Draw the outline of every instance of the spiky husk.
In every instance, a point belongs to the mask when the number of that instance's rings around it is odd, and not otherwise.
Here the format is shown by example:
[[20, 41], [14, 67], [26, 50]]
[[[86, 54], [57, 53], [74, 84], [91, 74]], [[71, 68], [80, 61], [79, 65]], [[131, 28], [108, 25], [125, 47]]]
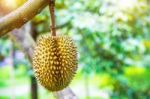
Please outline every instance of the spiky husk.
[[58, 91], [63, 89], [68, 86], [71, 81], [72, 80], [77, 69], [77, 53], [76, 48], [71, 38], [66, 36], [56, 36], [44, 35], [38, 38], [37, 44], [35, 47], [33, 58], [33, 69], [35, 73], [35, 75], [40, 84], [46, 88], [51, 91]]

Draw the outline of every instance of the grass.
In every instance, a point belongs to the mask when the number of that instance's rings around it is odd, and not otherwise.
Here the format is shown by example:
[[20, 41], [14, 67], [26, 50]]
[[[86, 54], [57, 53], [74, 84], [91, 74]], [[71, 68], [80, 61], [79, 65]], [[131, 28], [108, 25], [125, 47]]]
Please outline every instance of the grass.
[[0, 88], [10, 87], [11, 86], [16, 85], [20, 85], [29, 84], [30, 83], [29, 76], [22, 76], [24, 77], [16, 78], [15, 79], [14, 83], [12, 83], [11, 79], [6, 79], [8, 80], [4, 79], [6, 80], [3, 79], [0, 79]]
[[[31, 96], [28, 94], [21, 96], [15, 96], [15, 99], [30, 99]], [[10, 99], [12, 97], [10, 96], [0, 96], [0, 99]]]
[[0, 79], [0, 88], [2, 88], [12, 86], [15, 84], [15, 85], [19, 85], [28, 84], [30, 80], [29, 79], [29, 75], [27, 74], [26, 67], [22, 65], [20, 66], [16, 69], [15, 70], [14, 72], [13, 70], [14, 74], [14, 81], [12, 81], [11, 76], [11, 74], [12, 70], [10, 66], [5, 66], [0, 68], [0, 74], [1, 72]]

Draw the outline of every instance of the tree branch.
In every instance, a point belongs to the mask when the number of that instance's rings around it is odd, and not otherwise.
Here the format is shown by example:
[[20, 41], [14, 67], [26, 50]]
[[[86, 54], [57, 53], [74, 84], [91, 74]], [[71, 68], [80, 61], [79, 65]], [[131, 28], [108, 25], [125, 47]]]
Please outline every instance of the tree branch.
[[79, 99], [77, 97], [72, 90], [68, 87], [63, 90], [53, 93], [56, 98], [57, 99]]
[[0, 19], [0, 36], [2, 36], [12, 30], [16, 28], [19, 28], [20, 27], [31, 19], [45, 7], [47, 6], [45, 5], [48, 5], [49, 0], [28, 0], [24, 5], [20, 7], [16, 10], [5, 16], [1, 18]]

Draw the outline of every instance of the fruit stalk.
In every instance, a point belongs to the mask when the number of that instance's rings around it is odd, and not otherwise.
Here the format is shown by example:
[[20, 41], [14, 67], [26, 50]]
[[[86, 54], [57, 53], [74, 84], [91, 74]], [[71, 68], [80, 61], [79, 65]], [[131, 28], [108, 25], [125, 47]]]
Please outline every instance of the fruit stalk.
[[52, 36], [56, 36], [55, 22], [55, 0], [50, 0], [49, 5], [50, 15], [51, 23], [50, 30], [52, 34]]

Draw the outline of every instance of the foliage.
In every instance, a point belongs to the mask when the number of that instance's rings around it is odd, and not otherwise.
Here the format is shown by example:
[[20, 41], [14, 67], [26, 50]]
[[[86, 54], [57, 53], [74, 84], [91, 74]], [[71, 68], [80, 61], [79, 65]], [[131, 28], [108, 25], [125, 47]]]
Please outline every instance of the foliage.
[[[99, 89], [108, 89], [112, 92], [109, 93], [112, 99], [148, 99], [150, 96], [149, 92], [150, 88], [150, 82], [149, 78], [150, 74], [149, 72], [150, 68], [149, 60], [150, 62], [150, 11], [150, 1], [148, 0], [87, 0], [71, 0], [67, 1], [61, 0], [56, 0], [56, 13], [57, 35], [68, 35], [72, 37], [75, 41], [78, 48], [79, 56], [79, 66], [81, 70], [81, 76], [90, 77], [94, 74], [93, 83], [97, 85]], [[33, 25], [36, 27], [36, 31], [38, 35], [40, 35], [49, 32], [49, 22], [50, 24], [48, 7], [43, 12], [36, 16], [32, 21]], [[8, 43], [5, 39], [2, 41], [0, 40], [0, 50], [3, 56], [7, 56], [8, 47]], [[6, 46], [1, 48], [1, 45]], [[80, 83], [80, 80], [77, 82]], [[78, 78], [81, 79], [81, 77]]]

